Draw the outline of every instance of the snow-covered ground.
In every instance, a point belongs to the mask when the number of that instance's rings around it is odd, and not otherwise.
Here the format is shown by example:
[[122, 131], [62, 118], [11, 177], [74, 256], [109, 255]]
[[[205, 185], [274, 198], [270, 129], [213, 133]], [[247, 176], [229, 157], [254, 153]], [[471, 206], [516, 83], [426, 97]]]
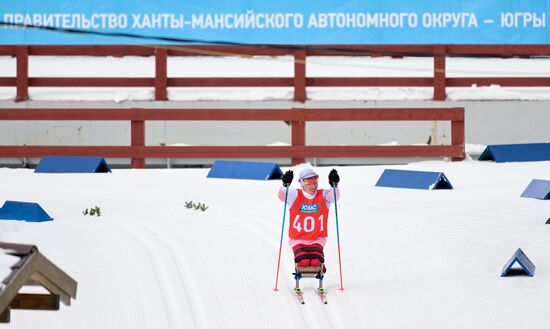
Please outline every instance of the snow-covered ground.
[[[31, 56], [29, 60], [29, 77], [36, 77], [154, 77], [154, 57], [65, 57]], [[292, 77], [294, 67], [293, 58], [289, 56], [273, 57], [259, 56], [251, 58], [223, 57], [174, 57], [168, 59], [168, 77]], [[308, 57], [306, 71], [308, 77], [433, 77], [433, 59], [407, 57], [399, 59], [384, 57], [377, 58], [359, 57]], [[550, 58], [520, 59], [468, 58], [448, 58], [446, 62], [446, 77], [550, 77]], [[65, 88], [31, 87], [28, 94], [33, 101], [112, 101], [116, 102], [154, 100], [154, 88]], [[393, 87], [329, 88], [309, 87], [307, 99], [320, 101], [329, 100], [355, 101], [370, 100], [431, 100], [433, 96], [433, 87]], [[172, 88], [168, 89], [168, 99], [174, 101], [239, 100], [293, 100], [293, 88]], [[550, 87], [525, 87], [475, 86], [467, 88], [447, 88], [447, 99], [456, 101], [467, 100], [550, 100]], [[0, 75], [7, 77], [16, 75], [16, 63], [14, 57], [0, 56]], [[15, 98], [15, 87], [1, 87], [0, 100], [11, 100]]]
[[[7, 328], [384, 328], [514, 328], [547, 329], [550, 325], [547, 314], [550, 303], [550, 225], [544, 224], [550, 215], [549, 201], [521, 198], [520, 194], [532, 179], [550, 179], [550, 162], [512, 163], [504, 164], [467, 161], [463, 162], [423, 162], [402, 166], [339, 167], [342, 196], [338, 204], [344, 292], [340, 292], [334, 208], [330, 213], [329, 241], [326, 247], [328, 304], [322, 306], [314, 292], [315, 280], [304, 279], [306, 305], [298, 305], [292, 293], [294, 284], [292, 254], [285, 235], [278, 293], [273, 291], [284, 204], [275, 197], [281, 181], [259, 181], [206, 179], [207, 169], [135, 170], [115, 170], [110, 174], [36, 174], [26, 169], [0, 169], [0, 203], [9, 200], [38, 202], [55, 220], [42, 223], [0, 221], [0, 241], [37, 245], [40, 251], [79, 282], [77, 298], [70, 307], [62, 306], [59, 312], [13, 311]], [[443, 171], [455, 190], [417, 190], [373, 187], [385, 168]], [[500, 277], [501, 269], [519, 246], [537, 267], [534, 277]], [[186, 209], [185, 202], [204, 202], [209, 208], [205, 211]], [[101, 207], [102, 217], [83, 216], [83, 209]], [[329, 167], [319, 167], [320, 185], [326, 187]]]

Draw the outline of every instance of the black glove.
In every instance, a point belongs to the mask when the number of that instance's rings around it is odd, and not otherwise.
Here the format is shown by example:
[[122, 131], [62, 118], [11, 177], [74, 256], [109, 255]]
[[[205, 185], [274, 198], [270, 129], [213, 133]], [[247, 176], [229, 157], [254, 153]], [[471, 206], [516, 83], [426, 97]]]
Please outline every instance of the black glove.
[[333, 168], [330, 172], [328, 177], [329, 181], [329, 185], [332, 187], [337, 187], [338, 184], [340, 180], [339, 176], [336, 170], [334, 169]]
[[290, 186], [293, 179], [293, 171], [291, 170], [289, 170], [283, 175], [282, 180], [283, 186], [287, 187]]

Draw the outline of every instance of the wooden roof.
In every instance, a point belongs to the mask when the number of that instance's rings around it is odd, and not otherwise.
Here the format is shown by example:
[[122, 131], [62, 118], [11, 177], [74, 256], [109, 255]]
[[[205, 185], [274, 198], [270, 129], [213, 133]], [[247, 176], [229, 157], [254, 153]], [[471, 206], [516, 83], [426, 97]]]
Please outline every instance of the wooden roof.
[[[5, 286], [0, 292], [0, 323], [6, 323], [10, 322], [10, 313], [11, 309], [54, 310], [59, 310], [59, 300], [66, 305], [70, 305], [71, 299], [76, 299], [77, 286], [77, 282], [68, 275], [39, 252], [37, 247], [33, 245], [6, 243], [0, 242], [0, 248], [10, 250], [6, 253], [21, 258], [18, 262], [11, 267], [12, 271], [2, 282]], [[41, 286], [47, 290], [50, 294], [26, 294], [18, 293], [23, 286], [37, 286]]]

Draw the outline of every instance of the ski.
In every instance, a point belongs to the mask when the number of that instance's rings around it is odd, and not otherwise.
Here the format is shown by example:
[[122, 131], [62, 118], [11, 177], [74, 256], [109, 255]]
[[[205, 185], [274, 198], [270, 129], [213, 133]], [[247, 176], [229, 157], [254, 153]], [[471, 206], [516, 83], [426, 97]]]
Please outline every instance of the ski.
[[318, 293], [321, 300], [324, 304], [328, 304], [328, 301], [326, 296], [326, 292], [323, 288], [319, 288], [321, 289], [318, 289]]
[[304, 298], [303, 295], [303, 291], [302, 293], [301, 289], [297, 288], [294, 290], [299, 303], [301, 304], [305, 304]]
[[[305, 304], [305, 302], [303, 292], [301, 289], [297, 288], [293, 290], [294, 291], [298, 301], [301, 304]], [[319, 296], [322, 303], [324, 304], [328, 304], [327, 294], [325, 290], [323, 289], [318, 289], [317, 292]]]

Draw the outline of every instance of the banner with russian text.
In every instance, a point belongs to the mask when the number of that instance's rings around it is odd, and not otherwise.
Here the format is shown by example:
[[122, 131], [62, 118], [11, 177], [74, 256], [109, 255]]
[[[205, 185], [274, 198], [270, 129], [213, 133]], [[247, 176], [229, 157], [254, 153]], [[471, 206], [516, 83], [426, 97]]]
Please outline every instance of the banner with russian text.
[[77, 1], [49, 0], [0, 1], [0, 45], [25, 44], [173, 44], [177, 43], [192, 44], [230, 43], [245, 44], [550, 44], [548, 21], [550, 14], [550, 0], [525, 1], [521, 0], [449, 0], [431, 1], [375, 0], [356, 1], [348, 0], [321, 0], [317, 1], [301, 0], [254, 1], [246, 0], [161, 0], [152, 1], [140, 0], [81, 0]]

